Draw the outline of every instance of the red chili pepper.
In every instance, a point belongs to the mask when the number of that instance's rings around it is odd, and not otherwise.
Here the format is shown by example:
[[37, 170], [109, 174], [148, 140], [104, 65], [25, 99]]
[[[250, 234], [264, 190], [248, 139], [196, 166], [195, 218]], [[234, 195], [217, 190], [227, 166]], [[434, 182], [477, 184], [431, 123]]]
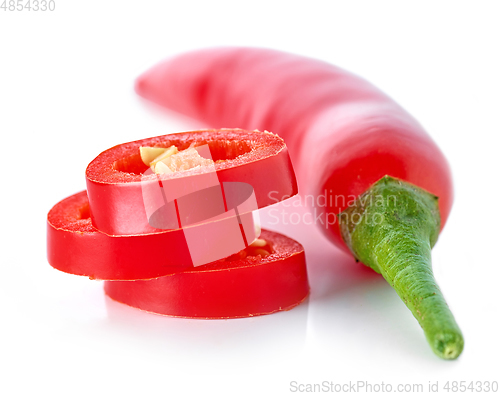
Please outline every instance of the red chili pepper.
[[304, 251], [300, 244], [278, 233], [262, 230], [261, 238], [269, 242], [272, 247], [272, 253], [265, 257], [253, 256], [242, 259], [231, 258], [222, 260], [181, 273], [152, 280], [128, 282], [122, 281], [106, 281], [104, 290], [112, 299], [146, 311], [172, 316], [211, 319], [234, 318], [262, 315], [290, 309], [301, 303], [309, 293]]
[[[462, 352], [463, 337], [433, 278], [430, 263], [430, 249], [436, 241], [439, 231], [445, 224], [451, 208], [453, 197], [450, 169], [442, 153], [418, 122], [390, 98], [365, 80], [327, 63], [277, 51], [254, 48], [217, 48], [191, 52], [162, 62], [145, 73], [136, 81], [136, 92], [149, 100], [204, 121], [215, 127], [236, 127], [267, 129], [279, 134], [288, 144], [302, 193], [312, 198], [316, 211], [320, 212], [319, 223], [322, 229], [333, 242], [345, 250], [350, 250], [357, 259], [384, 275], [419, 321], [434, 351], [443, 358], [454, 359]], [[382, 223], [374, 224], [380, 218]]]
[[[66, 198], [57, 204], [48, 212], [47, 243], [48, 262], [55, 268], [64, 272], [102, 280], [124, 280], [151, 279], [194, 268], [190, 249], [186, 241], [184, 230], [180, 229], [155, 234], [112, 237], [97, 231], [93, 226], [90, 218], [89, 205], [86, 190]], [[229, 239], [235, 235], [223, 236], [228, 230], [224, 223], [228, 219], [224, 219], [207, 226], [211, 232], [218, 233], [221, 239]], [[248, 225], [246, 239], [250, 241], [257, 237], [253, 233], [253, 221], [251, 213], [241, 215], [242, 221]]]
[[[238, 207], [239, 214], [272, 204], [277, 201], [268, 193], [275, 192], [278, 197], [289, 197], [297, 194], [297, 186], [294, 173], [285, 143], [279, 136], [266, 132], [223, 129], [214, 130], [178, 133], [121, 144], [103, 152], [88, 165], [86, 172], [88, 194], [91, 210], [92, 223], [101, 232], [112, 235], [149, 234], [192, 224], [187, 220], [201, 216], [193, 212], [201, 202], [214, 201], [211, 197], [204, 196], [203, 193], [210, 190], [203, 186], [211, 186], [214, 180], [223, 187], [224, 203], [228, 210], [241, 203], [242, 195], [254, 195], [256, 204]], [[158, 177], [154, 175], [145, 176], [144, 172], [149, 168], [142, 162], [139, 152], [141, 146], [167, 147], [174, 145], [181, 151], [193, 145], [208, 145], [212, 159], [216, 162], [212, 168], [199, 167], [181, 172], [176, 172]], [[176, 206], [184, 201], [185, 215], [173, 219], [175, 224], [170, 227], [153, 227], [144, 202], [144, 195], [157, 187], [159, 183], [172, 194], [179, 198], [171, 210], [173, 218], [181, 212]], [[252, 191], [246, 191], [244, 187], [229, 189], [235, 183], [245, 183]], [[221, 214], [214, 207], [215, 214]], [[201, 194], [193, 197], [194, 192]], [[164, 217], [170, 216], [169, 211]]]
[[136, 91], [145, 98], [218, 127], [238, 127], [273, 131], [285, 140], [289, 149], [302, 193], [313, 194], [317, 197], [326, 193], [326, 206], [317, 206], [328, 217], [323, 217], [322, 229], [337, 245], [346, 249], [338, 225], [327, 224], [336, 221], [336, 215], [346, 209], [350, 201], [364, 192], [374, 183], [387, 174], [414, 184], [438, 196], [441, 215], [441, 227], [445, 224], [452, 205], [453, 194], [451, 176], [448, 164], [442, 153], [416, 120], [390, 98], [365, 80], [327, 63], [273, 50], [253, 48], [219, 48], [191, 52], [160, 63], [142, 75], [136, 82]]

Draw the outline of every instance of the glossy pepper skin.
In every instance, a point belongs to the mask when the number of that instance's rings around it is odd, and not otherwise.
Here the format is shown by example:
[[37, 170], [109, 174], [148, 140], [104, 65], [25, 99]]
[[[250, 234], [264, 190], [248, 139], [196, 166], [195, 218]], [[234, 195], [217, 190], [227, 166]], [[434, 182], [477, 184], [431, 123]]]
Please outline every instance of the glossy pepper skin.
[[[302, 194], [314, 194], [317, 210], [323, 213], [318, 225], [336, 245], [348, 250], [341, 236], [337, 215], [345, 210], [351, 202], [384, 176], [388, 175], [418, 186], [439, 197], [441, 228], [446, 223], [453, 201], [452, 179], [448, 163], [440, 150], [418, 122], [398, 104], [367, 81], [335, 66], [324, 62], [274, 50], [254, 48], [212, 48], [187, 53], [162, 62], [141, 75], [136, 82], [136, 92], [145, 98], [164, 106], [206, 122], [213, 127], [240, 127], [272, 130], [287, 142]], [[325, 204], [317, 199], [325, 195]]]

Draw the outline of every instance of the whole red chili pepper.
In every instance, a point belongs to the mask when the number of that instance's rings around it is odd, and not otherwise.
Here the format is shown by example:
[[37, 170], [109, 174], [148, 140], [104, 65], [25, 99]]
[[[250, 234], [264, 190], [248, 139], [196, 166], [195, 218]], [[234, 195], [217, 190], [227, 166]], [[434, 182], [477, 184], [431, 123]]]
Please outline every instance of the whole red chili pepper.
[[253, 48], [216, 48], [192, 52], [164, 61], [148, 71], [137, 80], [136, 91], [145, 98], [206, 122], [215, 127], [236, 127], [266, 129], [279, 134], [287, 143], [296, 171], [301, 192], [314, 197], [314, 204], [323, 215], [319, 219], [321, 228], [335, 244], [351, 251], [356, 258], [383, 275], [395, 289], [420, 323], [434, 352], [445, 359], [457, 358], [463, 348], [463, 337], [432, 275], [430, 251], [449, 215], [453, 198], [451, 174], [446, 160], [437, 146], [416, 120], [390, 98], [365, 80], [327, 63], [273, 50]]

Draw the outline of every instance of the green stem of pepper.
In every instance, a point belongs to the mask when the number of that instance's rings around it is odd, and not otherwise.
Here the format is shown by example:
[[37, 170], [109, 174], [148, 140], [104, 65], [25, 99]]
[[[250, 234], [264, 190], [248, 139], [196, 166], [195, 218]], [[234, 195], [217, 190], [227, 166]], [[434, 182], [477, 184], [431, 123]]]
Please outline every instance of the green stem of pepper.
[[433, 276], [431, 264], [431, 249], [437, 240], [440, 228], [440, 218], [437, 197], [428, 192], [408, 183], [391, 177], [385, 176], [377, 182], [352, 205], [339, 215], [340, 225], [343, 238], [357, 259], [384, 276], [413, 314], [423, 329], [430, 346], [437, 355], [445, 359], [456, 359], [463, 350], [464, 342], [462, 334]]

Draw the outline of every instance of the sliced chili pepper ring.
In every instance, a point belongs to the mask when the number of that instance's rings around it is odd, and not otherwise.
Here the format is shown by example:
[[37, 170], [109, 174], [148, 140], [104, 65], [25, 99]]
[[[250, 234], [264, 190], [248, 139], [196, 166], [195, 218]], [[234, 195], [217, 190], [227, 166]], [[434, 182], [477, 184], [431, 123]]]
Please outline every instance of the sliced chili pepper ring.
[[208, 145], [215, 164], [213, 168], [220, 184], [231, 182], [248, 183], [253, 189], [258, 209], [277, 202], [276, 197], [289, 197], [297, 194], [297, 185], [286, 145], [280, 137], [268, 132], [248, 131], [237, 129], [217, 129], [173, 134], [121, 144], [103, 152], [90, 163], [86, 171], [87, 185], [93, 225], [100, 231], [109, 235], [124, 235], [158, 233], [163, 231], [154, 227], [149, 223], [144, 201], [143, 190], [158, 182], [158, 177], [162, 183], [180, 181], [186, 185], [204, 184], [202, 180], [212, 171], [202, 166], [180, 172], [143, 177], [148, 168], [142, 161], [140, 155], [140, 147], [169, 147], [173, 145], [183, 150], [195, 145]]
[[[92, 225], [90, 217], [89, 204], [86, 191], [82, 191], [67, 198], [56, 204], [49, 212], [47, 220], [47, 253], [49, 263], [55, 268], [64, 272], [85, 276], [95, 279], [108, 280], [123, 280], [150, 279], [194, 268], [193, 248], [189, 244], [185, 233], [196, 228], [197, 233], [203, 232], [209, 236], [202, 239], [212, 238], [211, 252], [206, 253], [214, 253], [213, 241], [217, 240], [228, 244], [230, 239], [236, 247], [238, 243], [244, 247], [256, 237], [251, 212], [239, 216], [240, 225], [235, 219], [228, 218], [197, 226], [163, 232], [155, 234], [112, 237], [97, 231]], [[230, 245], [228, 255], [239, 249]], [[199, 248], [196, 253], [200, 253]]]
[[105, 281], [105, 292], [113, 299], [130, 306], [154, 313], [178, 317], [212, 319], [236, 318], [268, 314], [293, 308], [304, 300], [309, 292], [304, 250], [299, 243], [278, 233], [262, 230], [261, 237], [272, 245], [272, 253], [264, 257], [257, 255], [237, 260], [223, 259], [192, 270], [151, 280], [130, 282], [116, 281]]

